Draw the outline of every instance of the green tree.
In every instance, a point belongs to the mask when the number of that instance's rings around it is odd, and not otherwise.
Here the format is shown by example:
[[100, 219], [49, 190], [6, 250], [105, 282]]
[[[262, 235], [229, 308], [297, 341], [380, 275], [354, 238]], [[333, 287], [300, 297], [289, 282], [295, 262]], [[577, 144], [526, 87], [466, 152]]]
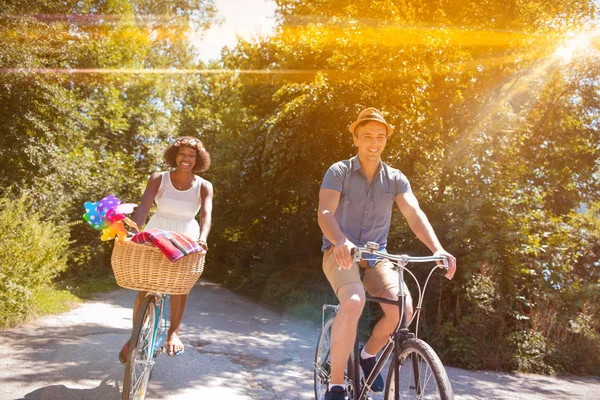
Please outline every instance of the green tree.
[[[219, 156], [227, 171], [215, 172], [224, 190], [217, 198], [215, 230], [220, 235], [215, 250], [221, 269], [212, 273], [233, 285], [288, 305], [292, 295], [304, 296], [319, 304], [316, 291], [329, 291], [320, 272], [320, 233], [315, 221], [318, 187], [328, 165], [353, 154], [347, 125], [363, 107], [374, 105], [382, 109], [397, 131], [388, 144], [386, 162], [404, 171], [446, 248], [459, 258], [460, 271], [452, 282], [435, 281], [427, 304], [426, 335], [444, 349], [446, 360], [473, 367], [502, 368], [540, 364], [512, 359], [534, 353], [523, 350], [531, 338], [554, 339], [539, 323], [539, 308], [548, 303], [573, 321], [582, 310], [598, 319], [597, 311], [580, 303], [599, 282], [592, 263], [596, 254], [581, 247], [597, 248], [599, 234], [575, 212], [582, 202], [596, 200], [599, 194], [598, 153], [598, 53], [589, 52], [566, 65], [556, 53], [556, 43], [564, 39], [569, 31], [584, 28], [599, 12], [591, 1], [446, 4], [442, 2], [279, 1], [277, 34], [268, 40], [245, 42], [223, 53], [220, 67], [265, 73], [240, 74], [230, 81], [236, 90], [198, 91], [187, 102], [220, 105], [211, 109], [223, 133], [210, 135], [218, 149], [229, 149]], [[396, 213], [390, 249], [418, 253], [425, 251]], [[559, 367], [552, 346], [543, 346], [542, 362]], [[199, 122], [203, 115], [190, 111], [188, 120]], [[598, 361], [588, 364], [587, 371], [598, 371]], [[575, 333], [563, 328], [565, 337]]]
[[[191, 66], [194, 62], [194, 54], [187, 37], [192, 30], [205, 29], [216, 21], [214, 3], [208, 0], [153, 2], [114, 0], [52, 3], [35, 1], [7, 3], [0, 15], [0, 86], [0, 116], [3, 122], [0, 132], [0, 187], [16, 196], [25, 194], [53, 221], [81, 221], [83, 202], [97, 200], [113, 192], [126, 201], [137, 201], [150, 172], [159, 168], [164, 140], [177, 135], [179, 99], [186, 84], [185, 78], [169, 74], [134, 74], [132, 70], [152, 70]], [[84, 225], [71, 227], [75, 241], [72, 261], [91, 272], [90, 263], [104, 269], [107, 247], [99, 246], [97, 235]]]

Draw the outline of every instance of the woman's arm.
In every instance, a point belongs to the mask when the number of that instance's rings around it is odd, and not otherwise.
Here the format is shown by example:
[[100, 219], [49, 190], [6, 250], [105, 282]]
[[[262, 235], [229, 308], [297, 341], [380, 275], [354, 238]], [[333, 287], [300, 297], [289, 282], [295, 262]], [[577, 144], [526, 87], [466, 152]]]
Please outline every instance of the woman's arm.
[[201, 193], [201, 199], [200, 222], [200, 231], [199, 242], [202, 243], [202, 242], [206, 243], [208, 235], [210, 231], [211, 225], [211, 218], [213, 203], [213, 186], [209, 181], [205, 180], [202, 182]]
[[134, 217], [134, 221], [138, 226], [141, 229], [147, 218], [151, 207], [160, 187], [162, 177], [161, 173], [156, 172], [152, 173], [149, 179], [140, 204], [137, 208]]

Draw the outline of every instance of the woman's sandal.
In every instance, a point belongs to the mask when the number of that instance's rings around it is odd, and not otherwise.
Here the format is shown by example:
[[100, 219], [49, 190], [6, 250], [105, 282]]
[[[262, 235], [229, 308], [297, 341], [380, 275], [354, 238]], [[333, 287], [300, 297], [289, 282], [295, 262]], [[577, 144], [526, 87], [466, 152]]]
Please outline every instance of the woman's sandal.
[[129, 351], [129, 339], [124, 345], [119, 353], [118, 358], [122, 365], [126, 365], [128, 355]]

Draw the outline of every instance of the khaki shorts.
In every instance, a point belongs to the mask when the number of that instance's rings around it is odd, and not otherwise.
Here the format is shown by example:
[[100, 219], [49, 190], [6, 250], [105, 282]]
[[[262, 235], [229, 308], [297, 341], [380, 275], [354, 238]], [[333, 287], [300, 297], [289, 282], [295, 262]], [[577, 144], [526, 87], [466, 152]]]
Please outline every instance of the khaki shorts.
[[[325, 250], [323, 257], [323, 270], [336, 295], [339, 289], [343, 286], [352, 283], [358, 283], [363, 285], [370, 295], [379, 297], [384, 291], [394, 288], [399, 289], [398, 274], [391, 267], [392, 263], [388, 260], [382, 260], [377, 262], [373, 267], [369, 267], [368, 261], [363, 260], [358, 263], [353, 263], [350, 269], [344, 269], [336, 263], [332, 246]], [[360, 277], [360, 268], [364, 269], [364, 275], [362, 283]], [[409, 291], [404, 283], [404, 289], [407, 293]]]

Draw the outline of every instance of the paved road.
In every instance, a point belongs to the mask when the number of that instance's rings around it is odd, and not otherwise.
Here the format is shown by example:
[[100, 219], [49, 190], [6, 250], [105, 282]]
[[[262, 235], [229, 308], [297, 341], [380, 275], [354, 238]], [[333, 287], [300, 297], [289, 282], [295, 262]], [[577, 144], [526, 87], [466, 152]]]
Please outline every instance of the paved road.
[[[312, 399], [312, 361], [318, 329], [315, 325], [279, 314], [209, 282], [202, 281], [192, 290], [181, 330], [186, 353], [178, 358], [158, 357], [147, 399], [206, 399], [211, 398], [239, 400]], [[128, 337], [131, 325], [131, 309], [134, 293], [127, 290], [118, 290], [98, 297], [63, 315], [43, 318], [20, 328], [0, 332], [0, 399], [53, 400], [119, 400], [123, 369], [117, 360], [117, 352]], [[532, 375], [518, 375], [489, 372], [475, 372], [449, 368], [449, 374], [457, 399], [564, 399], [576, 397], [580, 399], [599, 399], [600, 377], [579, 377], [557, 378]]]

